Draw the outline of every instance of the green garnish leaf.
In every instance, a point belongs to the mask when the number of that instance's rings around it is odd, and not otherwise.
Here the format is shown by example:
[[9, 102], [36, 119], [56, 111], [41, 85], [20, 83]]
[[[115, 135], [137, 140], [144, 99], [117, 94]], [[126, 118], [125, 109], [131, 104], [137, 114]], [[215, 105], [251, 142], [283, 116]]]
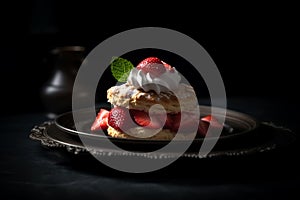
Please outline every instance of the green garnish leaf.
[[134, 65], [129, 61], [123, 58], [117, 57], [113, 57], [112, 59], [111, 66], [111, 70], [112, 74], [117, 81], [122, 82], [126, 82], [130, 72], [134, 67]]

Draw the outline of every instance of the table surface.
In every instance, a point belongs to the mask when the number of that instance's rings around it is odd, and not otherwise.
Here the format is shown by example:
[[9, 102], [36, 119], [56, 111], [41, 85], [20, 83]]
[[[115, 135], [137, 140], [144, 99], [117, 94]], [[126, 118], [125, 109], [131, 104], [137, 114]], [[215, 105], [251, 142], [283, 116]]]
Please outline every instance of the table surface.
[[[236, 158], [209, 160], [197, 160], [189, 161], [180, 159], [163, 169], [154, 172], [143, 174], [134, 174], [119, 172], [112, 169], [89, 157], [73, 156], [67, 153], [63, 154], [41, 146], [40, 143], [29, 139], [29, 132], [33, 126], [41, 123], [47, 119], [44, 113], [24, 113], [12, 115], [1, 116], [0, 164], [1, 182], [1, 194], [9, 199], [18, 198], [35, 198], [52, 199], [56, 198], [65, 199], [80, 199], [84, 198], [95, 199], [130, 199], [134, 198], [145, 199], [163, 198], [174, 199], [259, 199], [288, 199], [297, 194], [300, 188], [299, 163], [299, 141], [289, 147], [271, 152]], [[295, 104], [283, 100], [263, 98], [231, 98], [228, 102], [229, 108], [249, 114], [263, 121], [271, 121], [278, 125], [287, 127], [298, 133], [297, 122]]]

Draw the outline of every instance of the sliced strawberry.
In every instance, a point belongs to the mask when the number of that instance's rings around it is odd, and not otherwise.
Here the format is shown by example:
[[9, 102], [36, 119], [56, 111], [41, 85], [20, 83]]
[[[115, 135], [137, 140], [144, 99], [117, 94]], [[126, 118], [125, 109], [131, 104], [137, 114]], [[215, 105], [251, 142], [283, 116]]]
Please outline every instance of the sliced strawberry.
[[96, 118], [91, 127], [91, 131], [102, 130], [100, 129], [105, 130], [108, 128], [108, 119], [109, 111], [108, 111], [104, 109], [100, 109], [100, 111], [98, 113]]
[[130, 116], [129, 111], [128, 109], [120, 107], [115, 107], [109, 112], [108, 119], [108, 125], [109, 125], [115, 129], [119, 131], [124, 131], [129, 129], [133, 127], [134, 125]]
[[190, 132], [194, 130], [198, 125], [199, 121], [197, 117], [192, 114], [187, 113], [183, 112], [184, 113], [180, 113], [173, 115], [172, 120], [173, 118], [173, 121], [171, 129], [172, 131], [177, 132], [180, 126], [180, 130], [183, 132]]
[[201, 118], [202, 121], [210, 123], [210, 122], [213, 118], [215, 120], [211, 115], [207, 115], [207, 116]]
[[159, 58], [155, 57], [148, 57], [142, 61], [137, 65], [137, 69], [142, 70], [143, 73], [150, 73], [152, 75], [157, 77], [164, 73], [166, 70], [162, 62]]
[[197, 132], [199, 136], [204, 137], [206, 136], [209, 125], [209, 123], [204, 121], [199, 120], [201, 121], [199, 121], [198, 131], [199, 132]]
[[223, 127], [221, 123], [219, 123], [217, 119], [210, 115], [208, 115], [206, 116], [201, 118], [200, 123], [199, 121], [198, 133], [200, 136], [205, 137], [207, 133], [209, 125], [211, 125], [212, 128], [218, 129]]
[[170, 123], [169, 127], [172, 131], [177, 132], [180, 125], [181, 115], [180, 113], [176, 114], [172, 114], [170, 117], [170, 121], [169, 123]]
[[176, 114], [167, 114], [167, 118], [164, 126], [165, 129], [172, 129], [173, 125], [173, 121], [175, 121], [173, 119]]
[[147, 126], [147, 128], [151, 128], [156, 129], [162, 127], [162, 120], [160, 120], [160, 116], [159, 115], [152, 117], [152, 122], [149, 114], [143, 111], [135, 110], [130, 110], [130, 113], [133, 118], [138, 125], [143, 127]]
[[217, 128], [221, 128], [222, 126], [222, 124], [218, 122], [218, 120], [214, 117], [210, 115], [208, 115], [206, 116], [201, 118], [201, 122], [202, 121], [209, 123], [210, 123], [211, 126]]

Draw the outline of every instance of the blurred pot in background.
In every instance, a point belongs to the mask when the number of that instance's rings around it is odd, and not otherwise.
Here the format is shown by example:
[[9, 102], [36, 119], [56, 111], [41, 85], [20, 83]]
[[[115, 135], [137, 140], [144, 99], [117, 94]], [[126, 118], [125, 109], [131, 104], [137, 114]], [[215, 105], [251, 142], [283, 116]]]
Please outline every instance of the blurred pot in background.
[[43, 86], [41, 90], [41, 100], [46, 110], [48, 118], [53, 118], [57, 115], [72, 110], [72, 93], [74, 81], [79, 68], [84, 59], [85, 53], [85, 48], [81, 46], [65, 46], [63, 47], [58, 47], [52, 50], [50, 53], [52, 57], [52, 62], [49, 60], [52, 64], [53, 71], [50, 77], [47, 81]]

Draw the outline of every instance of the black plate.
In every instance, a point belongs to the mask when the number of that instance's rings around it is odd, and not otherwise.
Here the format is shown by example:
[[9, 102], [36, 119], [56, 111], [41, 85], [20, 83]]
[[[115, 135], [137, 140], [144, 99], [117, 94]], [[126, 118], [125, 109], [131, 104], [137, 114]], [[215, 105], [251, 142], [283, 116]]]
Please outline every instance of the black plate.
[[[65, 113], [59, 116], [55, 120], [55, 125], [61, 130], [67, 133], [78, 136], [85, 136], [90, 137], [94, 139], [100, 139], [104, 137], [108, 137], [111, 140], [118, 143], [120, 142], [122, 143], [126, 142], [138, 144], [159, 144], [164, 145], [170, 141], [168, 140], [130, 139], [123, 139], [113, 138], [107, 135], [106, 136], [90, 131], [90, 128], [94, 120], [86, 117], [91, 111], [84, 110], [76, 111], [83, 115], [83, 120], [79, 124], [79, 125], [83, 131], [77, 131], [74, 124], [73, 116], [72, 112]], [[253, 132], [253, 130], [257, 129], [260, 123], [254, 118], [246, 114], [230, 110], [227, 110], [226, 113], [227, 113], [225, 123], [231, 127], [232, 127], [234, 131], [230, 133], [226, 131], [222, 131], [220, 138], [210, 137], [209, 140], [217, 140], [217, 139], [222, 141], [226, 139], [235, 139], [239, 137], [243, 137], [248, 135]], [[211, 114], [211, 107], [205, 106], [200, 106], [200, 110], [201, 116], [205, 116]], [[224, 110], [220, 108], [216, 108], [217, 112], [217, 115], [223, 113]], [[203, 138], [196, 138], [194, 142], [203, 142]], [[97, 111], [101, 108], [97, 108]]]
[[[105, 144], [100, 144], [101, 148], [93, 152], [94, 153], [103, 156], [142, 156], [146, 158], [157, 158], [162, 159], [180, 156], [190, 158], [204, 158], [227, 157], [247, 155], [257, 153], [267, 152], [276, 148], [280, 148], [285, 147], [295, 141], [295, 134], [289, 130], [284, 128], [274, 126], [274, 125], [266, 123], [262, 123], [259, 127], [253, 131], [254, 133], [248, 135], [251, 137], [240, 137], [236, 140], [226, 140], [226, 142], [217, 143], [211, 152], [206, 157], [200, 157], [197, 149], [189, 149], [181, 156], [175, 151], [156, 154], [144, 154], [143, 152], [147, 151], [147, 147], [152, 147], [157, 146], [159, 143], [147, 143], [148, 145], [139, 145], [142, 143], [134, 142], [130, 142], [130, 140], [119, 140], [124, 149], [134, 150], [130, 153], [120, 150], [113, 150], [105, 147]], [[64, 148], [68, 151], [77, 154], [84, 154], [88, 152], [78, 136], [71, 134], [58, 128], [53, 121], [49, 121], [34, 127], [31, 131], [30, 138], [40, 141], [43, 146], [56, 149], [60, 148]], [[101, 142], [101, 140], [96, 139], [96, 141]]]

